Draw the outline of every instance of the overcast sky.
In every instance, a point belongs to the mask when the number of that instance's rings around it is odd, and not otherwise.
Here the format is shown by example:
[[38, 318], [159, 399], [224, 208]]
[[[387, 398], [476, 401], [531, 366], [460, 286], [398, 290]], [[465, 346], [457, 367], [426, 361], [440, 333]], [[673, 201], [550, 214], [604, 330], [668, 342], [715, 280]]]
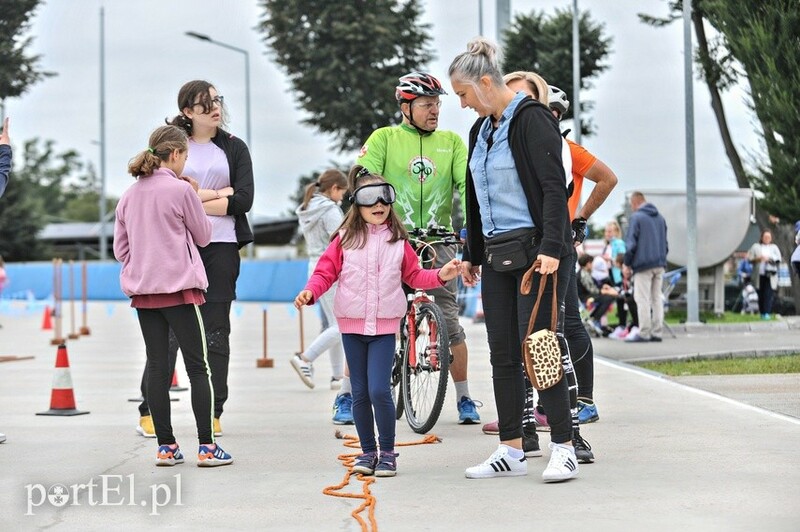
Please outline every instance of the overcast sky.
[[[38, 10], [30, 31], [34, 39], [31, 51], [42, 55], [41, 67], [59, 74], [34, 86], [25, 96], [6, 101], [6, 112], [12, 119], [12, 143], [16, 146], [33, 137], [55, 140], [57, 150], [74, 149], [99, 166], [99, 10], [105, 6], [107, 193], [119, 196], [133, 180], [126, 172], [127, 161], [146, 146], [149, 133], [167, 117], [175, 116], [177, 91], [185, 81], [200, 78], [213, 82], [226, 99], [231, 116], [230, 131], [245, 139], [246, 116], [243, 54], [184, 36], [185, 31], [196, 31], [250, 52], [252, 148], [256, 181], [255, 215], [283, 215], [292, 207], [290, 200], [298, 176], [327, 168], [331, 160], [352, 162], [356, 153], [336, 153], [329, 138], [300, 123], [305, 113], [298, 109], [284, 75], [274, 64], [255, 27], [263, 13], [255, 0], [220, 1], [216, 0], [48, 0]], [[638, 22], [637, 12], [665, 15], [667, 3], [661, 0], [580, 0], [580, 8], [602, 23], [614, 41], [608, 69], [582, 97], [595, 101], [593, 115], [598, 135], [584, 138], [583, 144], [616, 172], [621, 181], [612, 195], [591, 221], [600, 226], [622, 210], [625, 192], [637, 189], [686, 189], [682, 22], [658, 30]], [[423, 20], [430, 23], [437, 59], [428, 68], [450, 88], [445, 72], [452, 58], [465, 49], [467, 41], [479, 33], [477, 0], [427, 0]], [[703, 82], [694, 82], [697, 189], [736, 189], [735, 180], [721, 143]], [[741, 88], [724, 96], [732, 135], [743, 153], [759, 153], [758, 139]], [[465, 136], [476, 114], [460, 108], [450, 89], [443, 106], [440, 126]], [[571, 7], [572, 1], [513, 0], [512, 13]], [[483, 0], [483, 34], [495, 40], [495, 1]]]

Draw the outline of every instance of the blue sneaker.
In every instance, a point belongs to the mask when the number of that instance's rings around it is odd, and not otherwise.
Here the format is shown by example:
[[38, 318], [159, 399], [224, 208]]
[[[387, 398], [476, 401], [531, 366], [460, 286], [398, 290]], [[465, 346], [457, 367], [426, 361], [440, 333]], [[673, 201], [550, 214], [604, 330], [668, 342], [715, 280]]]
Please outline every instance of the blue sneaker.
[[232, 456], [227, 453], [218, 445], [213, 449], [211, 449], [205, 445], [200, 445], [198, 452], [198, 460], [197, 465], [200, 467], [214, 467], [223, 465], [227, 465], [233, 462]]
[[470, 398], [466, 396], [462, 396], [457, 405], [459, 416], [459, 424], [474, 424], [480, 422], [480, 417], [477, 411], [476, 403]]
[[579, 424], [596, 422], [600, 419], [598, 414], [596, 405], [593, 403], [587, 403], [579, 399], [577, 403]]
[[184, 457], [179, 447], [172, 448], [168, 445], [162, 445], [158, 447], [156, 463], [157, 466], [173, 466], [184, 462]]
[[345, 393], [337, 396], [333, 406], [333, 423], [339, 425], [354, 424], [352, 409], [353, 399], [351, 393]]
[[354, 465], [351, 471], [364, 475], [374, 475], [376, 467], [378, 463], [378, 454], [375, 450], [371, 452], [363, 453], [357, 457]]

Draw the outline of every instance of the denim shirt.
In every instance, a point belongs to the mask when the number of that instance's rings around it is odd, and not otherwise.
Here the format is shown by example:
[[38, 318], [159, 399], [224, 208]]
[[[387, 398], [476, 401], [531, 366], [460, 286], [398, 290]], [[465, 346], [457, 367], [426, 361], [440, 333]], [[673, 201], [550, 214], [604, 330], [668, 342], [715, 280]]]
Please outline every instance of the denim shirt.
[[[482, 231], [487, 238], [516, 229], [534, 227], [523, 188], [520, 182], [508, 140], [509, 127], [515, 110], [521, 100], [525, 97], [525, 93], [517, 93], [502, 114], [497, 129], [492, 133], [491, 119], [486, 119], [481, 126], [475, 146], [469, 163], [478, 203], [481, 211]], [[493, 142], [489, 149], [489, 138], [491, 134]]]

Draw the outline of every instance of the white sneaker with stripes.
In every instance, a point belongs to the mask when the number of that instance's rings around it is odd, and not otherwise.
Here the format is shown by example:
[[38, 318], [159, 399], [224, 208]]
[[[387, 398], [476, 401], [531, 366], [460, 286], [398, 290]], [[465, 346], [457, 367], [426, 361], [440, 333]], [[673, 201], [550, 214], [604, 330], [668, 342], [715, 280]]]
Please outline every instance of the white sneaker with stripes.
[[312, 389], [316, 386], [315, 385], [313, 380], [314, 372], [313, 364], [305, 361], [297, 354], [295, 354], [290, 361], [291, 366], [294, 368], [298, 375], [306, 386]]
[[512, 458], [509, 454], [509, 448], [505, 445], [501, 444], [493, 454], [484, 463], [465, 469], [465, 477], [475, 479], [501, 477], [516, 476], [522, 476], [527, 474], [527, 462], [524, 454], [519, 458]]
[[558, 482], [568, 480], [574, 478], [578, 475], [578, 464], [574, 448], [570, 445], [552, 443], [548, 444], [551, 451], [551, 456], [547, 467], [543, 472], [542, 477], [545, 482]]

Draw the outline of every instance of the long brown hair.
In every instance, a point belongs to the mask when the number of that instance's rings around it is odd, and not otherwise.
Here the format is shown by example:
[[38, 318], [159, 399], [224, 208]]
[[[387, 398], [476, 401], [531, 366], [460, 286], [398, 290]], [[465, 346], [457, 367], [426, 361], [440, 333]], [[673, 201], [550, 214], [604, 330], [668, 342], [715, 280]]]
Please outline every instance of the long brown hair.
[[128, 172], [135, 177], [146, 176], [151, 175], [154, 171], [160, 167], [162, 162], [167, 162], [173, 151], [177, 149], [181, 152], [185, 152], [188, 148], [187, 135], [182, 129], [172, 125], [166, 125], [158, 128], [151, 134], [149, 139], [148, 148], [140, 153], [129, 161]]
[[[363, 248], [366, 244], [368, 232], [367, 224], [360, 214], [358, 205], [353, 203], [340, 226], [334, 234], [334, 237], [341, 232], [343, 233], [341, 241], [342, 248], [353, 249]], [[360, 165], [354, 165], [351, 169], [348, 176], [349, 189], [352, 194], [358, 186], [374, 183], [387, 183], [382, 176], [370, 173], [366, 168]], [[391, 205], [389, 209], [388, 224], [392, 235], [389, 242], [395, 242], [408, 239], [408, 233]]]
[[346, 190], [348, 186], [348, 180], [344, 173], [337, 169], [328, 169], [321, 174], [316, 181], [311, 183], [306, 187], [302, 204], [301, 205], [301, 210], [305, 210], [314, 194], [317, 192], [328, 195], [327, 193], [335, 186]]
[[[209, 113], [213, 108], [210, 93], [210, 88], [217, 88], [208, 81], [202, 80], [194, 80], [186, 83], [180, 88], [177, 99], [179, 114], [167, 122], [184, 130], [190, 138], [193, 133], [193, 121], [182, 112], [186, 108], [193, 108], [196, 99], [198, 99], [198, 105], [203, 106], [203, 113]], [[223, 104], [220, 109], [221, 115], [221, 127], [227, 127], [227, 110]]]

